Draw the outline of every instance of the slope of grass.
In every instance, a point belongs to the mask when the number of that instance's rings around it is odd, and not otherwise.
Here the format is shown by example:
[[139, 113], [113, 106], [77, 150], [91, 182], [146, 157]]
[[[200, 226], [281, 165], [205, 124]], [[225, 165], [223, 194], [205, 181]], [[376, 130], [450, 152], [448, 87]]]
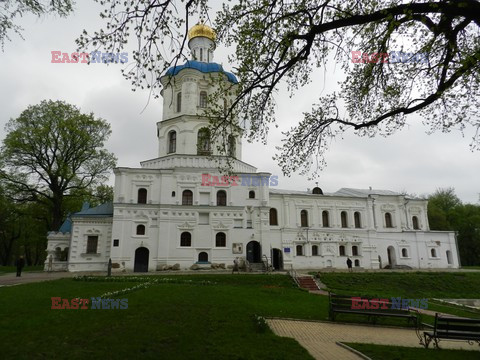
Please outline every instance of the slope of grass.
[[350, 294], [362, 296], [374, 296], [414, 298], [478, 298], [480, 295], [479, 291], [480, 287], [480, 273], [474, 272], [459, 272], [451, 273], [429, 272], [414, 272], [410, 273], [400, 272], [391, 272], [381, 273], [377, 272], [375, 273], [320, 273], [320, 280], [329, 288], [339, 293]]

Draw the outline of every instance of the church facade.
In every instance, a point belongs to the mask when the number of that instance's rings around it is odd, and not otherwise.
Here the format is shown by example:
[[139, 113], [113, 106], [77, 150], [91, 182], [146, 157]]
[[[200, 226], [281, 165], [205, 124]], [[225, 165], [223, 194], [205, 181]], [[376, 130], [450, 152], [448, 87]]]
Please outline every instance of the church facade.
[[[246, 259], [250, 264], [267, 263], [275, 269], [347, 268], [346, 261], [350, 257], [354, 267], [368, 269], [402, 266], [414, 268], [459, 268], [459, 260], [454, 232], [430, 231], [427, 216], [427, 201], [384, 190], [343, 188], [333, 193], [324, 193], [318, 186], [308, 191], [279, 190], [276, 177], [242, 161], [241, 137], [230, 134], [226, 140], [235, 175], [227, 181], [218, 173], [218, 168], [226, 159], [219, 155], [216, 144], [210, 143], [207, 117], [202, 115], [208, 106], [209, 95], [215, 90], [213, 78], [234, 88], [238, 82], [235, 76], [213, 62], [215, 34], [207, 25], [198, 24], [189, 31], [189, 45], [193, 59], [182, 65], [171, 68], [162, 78], [163, 118], [157, 123], [158, 157], [141, 162], [141, 168], [115, 168], [114, 202], [90, 209], [86, 207], [69, 218], [59, 231], [48, 235], [46, 270], [50, 255], [53, 259], [53, 270], [84, 271], [105, 271], [110, 258], [115, 269], [140, 272], [155, 271], [175, 264], [183, 270], [196, 264], [205, 268], [214, 263], [231, 265], [236, 258]], [[68, 259], [60, 258], [61, 253], [68, 252]]]

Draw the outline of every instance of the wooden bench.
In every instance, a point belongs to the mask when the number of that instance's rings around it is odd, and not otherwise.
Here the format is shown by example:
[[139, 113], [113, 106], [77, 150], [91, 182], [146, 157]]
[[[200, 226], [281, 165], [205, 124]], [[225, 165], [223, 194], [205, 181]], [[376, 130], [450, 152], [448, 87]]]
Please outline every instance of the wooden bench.
[[[417, 328], [421, 322], [419, 313], [413, 309], [405, 308], [392, 308], [392, 302], [388, 299], [383, 299], [340, 295], [329, 293], [329, 313], [331, 321], [335, 321], [335, 316], [337, 313], [356, 314], [367, 316], [375, 322], [378, 317], [406, 318], [409, 322], [412, 321]], [[365, 308], [367, 304], [369, 308]]]
[[466, 341], [470, 344], [477, 342], [480, 346], [480, 319], [463, 318], [440, 316], [436, 312], [433, 330], [424, 332], [424, 345], [427, 349], [432, 340], [434, 341], [435, 347], [439, 348], [438, 343], [440, 339], [453, 340]]

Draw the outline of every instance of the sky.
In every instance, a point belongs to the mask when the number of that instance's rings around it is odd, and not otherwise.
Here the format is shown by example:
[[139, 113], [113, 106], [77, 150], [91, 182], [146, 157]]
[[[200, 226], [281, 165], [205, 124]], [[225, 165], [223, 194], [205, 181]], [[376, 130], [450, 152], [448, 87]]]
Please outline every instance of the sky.
[[[277, 107], [276, 113], [278, 128], [271, 128], [267, 145], [243, 142], [243, 161], [279, 177], [279, 189], [304, 190], [319, 186], [326, 192], [334, 192], [343, 187], [385, 189], [422, 196], [430, 194], [439, 188], [454, 187], [458, 197], [465, 203], [479, 203], [480, 189], [480, 151], [472, 152], [469, 147], [473, 133], [468, 129], [463, 135], [459, 132], [426, 134], [428, 130], [417, 115], [408, 117], [408, 126], [389, 137], [362, 138], [350, 133], [333, 141], [326, 156], [327, 166], [315, 180], [308, 180], [308, 176], [293, 174], [289, 177], [282, 176], [281, 170], [272, 158], [281, 142], [283, 132], [293, 127], [320, 97], [335, 88], [338, 81], [343, 75], [339, 66], [332, 65], [326, 73], [320, 68], [312, 74], [312, 82], [298, 91], [292, 99], [282, 88], [276, 97]], [[7, 41], [0, 55], [0, 140], [6, 136], [4, 127], [10, 118], [15, 118], [30, 105], [38, 104], [45, 99], [62, 100], [77, 106], [85, 113], [93, 112], [97, 116], [105, 119], [111, 124], [112, 134], [106, 147], [118, 157], [117, 167], [139, 167], [141, 161], [157, 157], [156, 123], [162, 119], [162, 100], [150, 100], [148, 91], [131, 91], [130, 83], [122, 77], [121, 70], [125, 65], [51, 63], [51, 51], [75, 52], [75, 39], [86, 29], [90, 32], [99, 29], [103, 23], [99, 16], [101, 6], [90, 0], [77, 1], [75, 12], [66, 19], [49, 15], [38, 18], [29, 14], [17, 21], [24, 29], [23, 34], [25, 41], [11, 33], [12, 42]], [[218, 46], [214, 61], [222, 64], [227, 71], [231, 70], [226, 57], [235, 49]], [[113, 186], [113, 174], [110, 181]]]

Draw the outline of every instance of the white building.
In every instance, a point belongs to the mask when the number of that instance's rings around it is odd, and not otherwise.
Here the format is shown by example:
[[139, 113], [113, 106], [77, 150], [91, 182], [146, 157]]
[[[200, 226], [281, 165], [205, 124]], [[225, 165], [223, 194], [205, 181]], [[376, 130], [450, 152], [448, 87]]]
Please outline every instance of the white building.
[[[317, 187], [310, 192], [279, 190], [276, 178], [242, 161], [241, 137], [228, 136], [228, 151], [235, 157], [233, 168], [238, 177], [232, 185], [222, 181], [217, 168], [224, 158], [218, 156], [217, 147], [208, 141], [208, 119], [202, 115], [209, 97], [215, 89], [211, 79], [222, 77], [225, 84], [235, 87], [237, 80], [233, 74], [224, 71], [221, 65], [212, 62], [215, 48], [215, 33], [208, 27], [199, 23], [189, 31], [189, 45], [194, 59], [169, 70], [163, 78], [163, 118], [157, 123], [158, 157], [141, 163], [141, 168], [115, 168], [114, 206], [107, 204], [91, 209], [85, 208], [71, 217], [58, 233], [50, 233], [47, 251], [53, 258], [54, 269], [67, 269], [71, 271], [85, 271], [106, 270], [110, 257], [115, 268], [124, 268], [128, 271], [156, 271], [167, 265], [180, 264], [180, 268], [188, 268], [194, 264], [225, 263], [231, 265], [236, 257], [244, 257], [251, 263], [267, 262], [277, 269], [328, 268], [346, 268], [346, 260], [350, 256], [355, 267], [371, 269], [402, 265], [414, 268], [459, 268], [456, 240], [453, 232], [429, 231], [426, 200], [409, 198], [391, 191], [343, 188], [333, 193], [324, 193]], [[59, 255], [67, 247], [69, 254], [68, 261], [59, 261]]]

